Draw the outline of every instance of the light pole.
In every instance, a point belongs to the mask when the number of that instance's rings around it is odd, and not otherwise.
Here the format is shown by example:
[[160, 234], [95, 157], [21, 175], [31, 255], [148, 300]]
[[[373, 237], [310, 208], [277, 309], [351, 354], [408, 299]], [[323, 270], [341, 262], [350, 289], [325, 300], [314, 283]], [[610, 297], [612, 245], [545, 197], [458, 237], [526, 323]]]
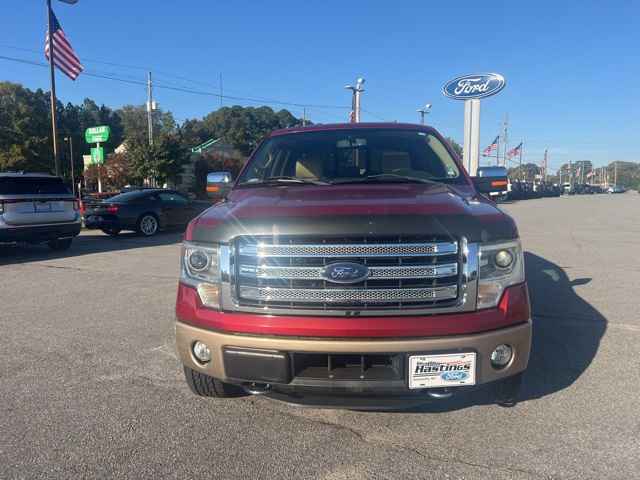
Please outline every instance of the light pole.
[[418, 113], [420, 113], [421, 123], [423, 126], [425, 123], [425, 115], [429, 114], [432, 106], [431, 104], [427, 103], [425, 106], [417, 110]]
[[70, 136], [64, 138], [64, 141], [69, 143], [70, 151], [70, 165], [71, 169], [72, 189], [74, 197], [76, 196], [76, 188], [75, 181], [74, 168], [73, 147], [73, 138]]
[[352, 91], [352, 109], [350, 117], [350, 123], [359, 123], [360, 119], [361, 101], [360, 102], [361, 93], [365, 91], [363, 85], [366, 79], [359, 77], [356, 82], [356, 86], [346, 85], [345, 88]]

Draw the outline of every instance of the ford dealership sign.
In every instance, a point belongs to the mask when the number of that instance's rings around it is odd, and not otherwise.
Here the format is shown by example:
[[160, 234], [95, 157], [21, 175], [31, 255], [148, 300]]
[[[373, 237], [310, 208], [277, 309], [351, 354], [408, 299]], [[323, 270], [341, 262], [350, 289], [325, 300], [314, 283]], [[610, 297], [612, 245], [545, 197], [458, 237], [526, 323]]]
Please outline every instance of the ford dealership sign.
[[484, 74], [474, 74], [458, 77], [446, 83], [443, 88], [443, 94], [450, 98], [462, 100], [484, 98], [496, 94], [504, 88], [505, 84], [505, 80], [502, 75], [494, 73], [486, 73]]

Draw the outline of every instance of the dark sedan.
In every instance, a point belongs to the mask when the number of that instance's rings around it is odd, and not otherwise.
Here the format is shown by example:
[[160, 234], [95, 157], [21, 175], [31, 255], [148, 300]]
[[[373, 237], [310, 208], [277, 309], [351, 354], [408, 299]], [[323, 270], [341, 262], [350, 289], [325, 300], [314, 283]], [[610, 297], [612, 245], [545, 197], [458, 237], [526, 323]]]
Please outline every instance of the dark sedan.
[[205, 202], [194, 202], [179, 192], [165, 189], [146, 189], [126, 192], [102, 201], [84, 203], [83, 212], [85, 226], [90, 229], [99, 229], [112, 236], [118, 235], [123, 230], [134, 230], [145, 236], [153, 236], [160, 230], [185, 227], [189, 221], [211, 205]]

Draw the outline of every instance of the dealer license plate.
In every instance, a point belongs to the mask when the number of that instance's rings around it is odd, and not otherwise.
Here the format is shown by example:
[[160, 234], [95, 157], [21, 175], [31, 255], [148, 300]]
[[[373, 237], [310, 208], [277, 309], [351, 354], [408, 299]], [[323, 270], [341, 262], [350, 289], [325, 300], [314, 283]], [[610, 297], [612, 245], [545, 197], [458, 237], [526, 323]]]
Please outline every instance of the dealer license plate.
[[476, 352], [469, 352], [467, 353], [424, 355], [415, 355], [409, 357], [409, 389], [434, 388], [449, 387], [469, 385], [475, 385], [476, 381]]

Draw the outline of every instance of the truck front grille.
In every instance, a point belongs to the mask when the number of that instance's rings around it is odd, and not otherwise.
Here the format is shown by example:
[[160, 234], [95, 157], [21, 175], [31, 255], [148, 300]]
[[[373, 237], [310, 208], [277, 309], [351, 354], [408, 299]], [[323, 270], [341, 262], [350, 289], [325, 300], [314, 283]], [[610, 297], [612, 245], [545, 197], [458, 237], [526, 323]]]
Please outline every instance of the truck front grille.
[[[242, 237], [236, 240], [234, 270], [235, 278], [234, 295], [239, 306], [263, 308], [317, 310], [369, 310], [444, 307], [454, 305], [459, 298], [461, 257], [458, 241], [450, 238], [424, 237], [404, 237], [312, 238], [295, 236], [279, 237]], [[326, 267], [342, 266], [346, 263], [365, 266], [367, 274], [353, 283], [329, 279]]]

